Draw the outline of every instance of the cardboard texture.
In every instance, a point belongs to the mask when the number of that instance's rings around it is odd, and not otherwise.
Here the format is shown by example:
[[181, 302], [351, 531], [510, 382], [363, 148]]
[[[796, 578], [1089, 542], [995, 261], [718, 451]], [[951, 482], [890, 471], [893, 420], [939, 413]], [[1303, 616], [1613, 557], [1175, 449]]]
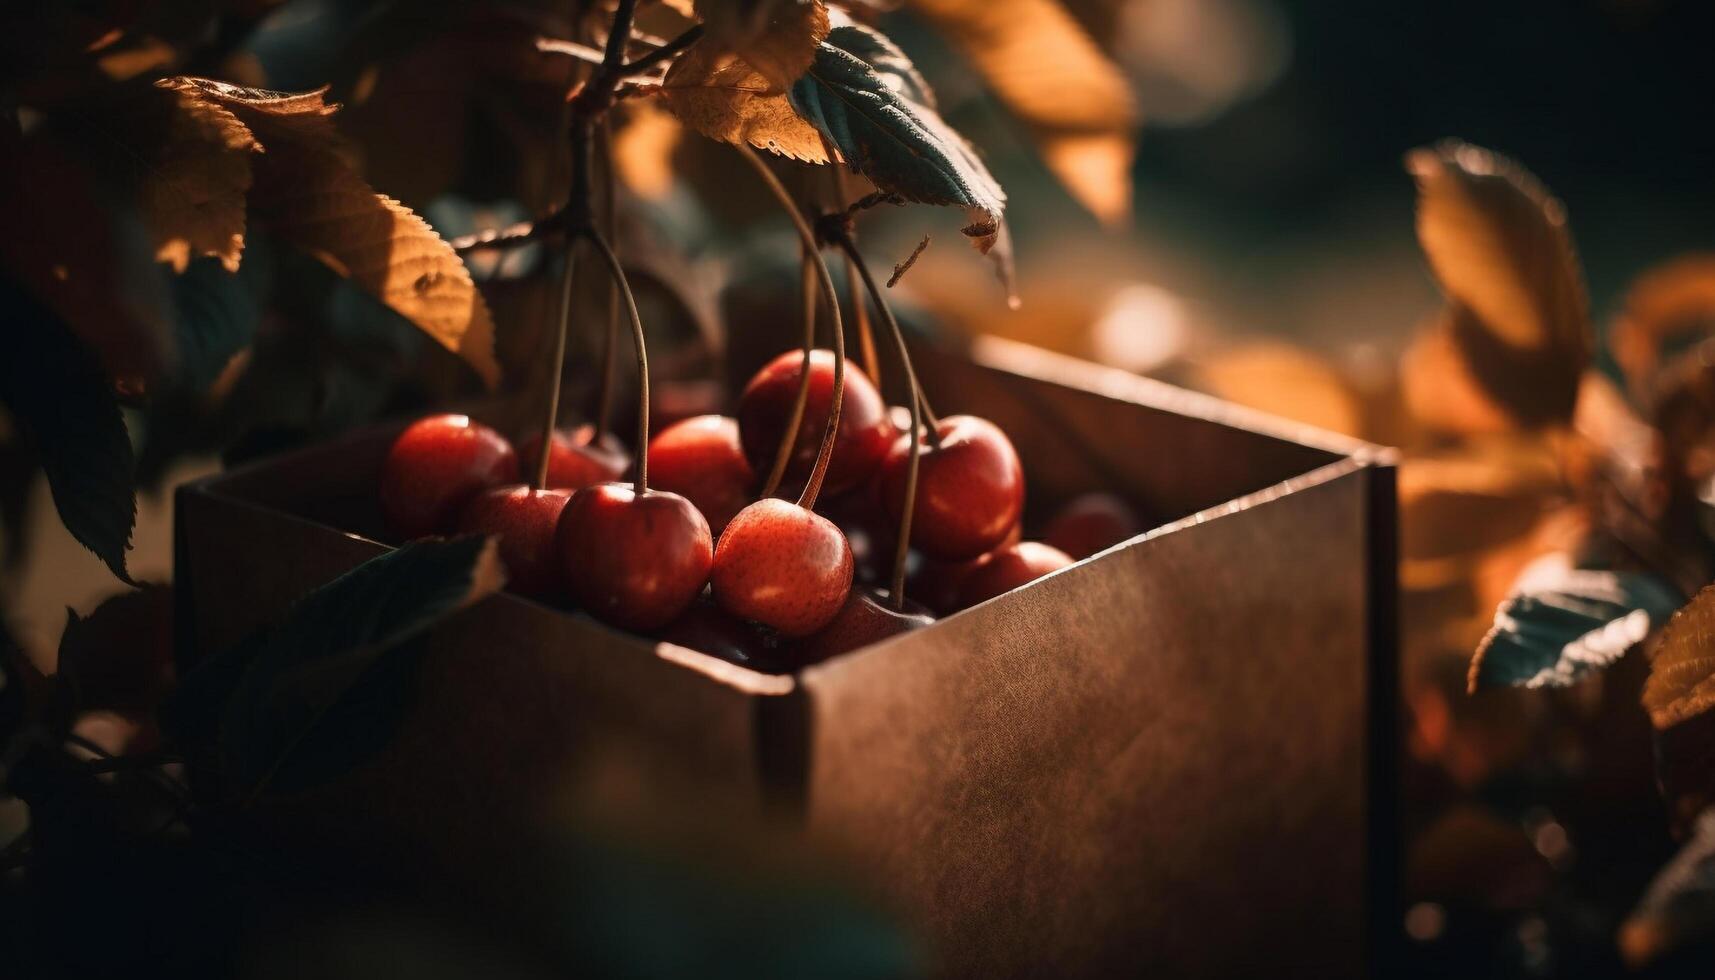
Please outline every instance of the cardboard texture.
[[[950, 976], [1227, 975], [1259, 971], [1333, 977], [1379, 972], [1394, 925], [1395, 582], [1393, 457], [1385, 451], [1253, 414], [1203, 396], [1008, 342], [979, 341], [967, 351], [919, 350], [917, 368], [942, 411], [985, 414], [1010, 434], [1026, 464], [1032, 514], [1088, 489], [1116, 490], [1165, 523], [1138, 538], [937, 624], [785, 677], [764, 675], [506, 594], [490, 598], [431, 631], [413, 717], [383, 756], [315, 802], [409, 839], [502, 850], [514, 824], [581, 800], [618, 815], [684, 808], [768, 825], [856, 867], [923, 937], [938, 972]], [[391, 427], [187, 485], [178, 496], [178, 584], [190, 638], [180, 655], [190, 663], [279, 618], [298, 595], [382, 550], [372, 489]]]

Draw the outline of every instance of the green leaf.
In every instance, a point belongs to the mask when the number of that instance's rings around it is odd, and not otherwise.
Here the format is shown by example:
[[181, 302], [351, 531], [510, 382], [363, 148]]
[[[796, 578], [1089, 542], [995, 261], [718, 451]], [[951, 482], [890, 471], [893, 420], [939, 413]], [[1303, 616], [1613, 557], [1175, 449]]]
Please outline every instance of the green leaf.
[[[1620, 929], [1619, 943], [1628, 962], [1634, 969], [1672, 955], [1680, 965], [1691, 966], [1700, 961], [1707, 970], [1709, 952], [1715, 951], [1715, 807], [1704, 811], [1696, 822], [1694, 834], [1679, 853], [1656, 875], [1645, 895]], [[1698, 958], [1687, 958], [1694, 948], [1701, 953]]]
[[[251, 799], [268, 787], [299, 788], [327, 781], [363, 761], [367, 754], [384, 745], [400, 715], [399, 692], [412, 658], [389, 658], [389, 654], [439, 620], [498, 590], [505, 579], [491, 538], [417, 542], [376, 557], [302, 598], [281, 624], [261, 632], [189, 673], [163, 710], [163, 729], [188, 746], [215, 748], [226, 791], [240, 799]], [[351, 710], [366, 703], [380, 711]]]
[[993, 259], [1013, 306], [1010, 237], [1004, 223], [1005, 194], [969, 143], [939, 116], [932, 92], [904, 52], [877, 31], [842, 19], [821, 44], [808, 71], [787, 92], [793, 109], [835, 146], [853, 172], [866, 176], [881, 189], [913, 202], [965, 208], [970, 223], [962, 231], [979, 250]]
[[1469, 690], [1505, 686], [1534, 688], [1570, 686], [1588, 673], [1612, 664], [1656, 627], [1667, 621], [1684, 600], [1675, 589], [1648, 573], [1565, 568], [1539, 579], [1502, 603], [1495, 615], [1494, 624], [1479, 646], [1469, 672]]
[[130, 584], [125, 559], [135, 521], [134, 464], [131, 444], [113, 388], [93, 357], [47, 309], [9, 281], [0, 280], [0, 303], [10, 348], [0, 360], [0, 398], [37, 449], [60, 519], [74, 538], [104, 561], [117, 577]]

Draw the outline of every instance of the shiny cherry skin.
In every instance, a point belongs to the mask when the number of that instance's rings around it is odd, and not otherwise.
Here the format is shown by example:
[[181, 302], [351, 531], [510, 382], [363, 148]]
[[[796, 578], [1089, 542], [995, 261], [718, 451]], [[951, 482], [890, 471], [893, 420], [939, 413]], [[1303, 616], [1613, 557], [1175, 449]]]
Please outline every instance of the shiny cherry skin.
[[[551, 443], [547, 484], [550, 488], [576, 490], [602, 483], [620, 480], [631, 464], [630, 457], [618, 439], [607, 433], [596, 440], [593, 426], [584, 424], [569, 432], [557, 429]], [[534, 477], [540, 454], [541, 438], [539, 432], [520, 445], [520, 456], [523, 462], [522, 471]]]
[[656, 434], [649, 444], [650, 478], [655, 487], [685, 496], [702, 512], [717, 538], [732, 518], [755, 498], [756, 477], [743, 451], [736, 420], [727, 416], [703, 415], [675, 423]]
[[684, 613], [708, 582], [712, 558], [712, 540], [706, 520], [690, 501], [677, 494], [651, 489], [639, 496], [630, 484], [605, 483], [575, 491], [564, 508], [556, 534], [556, 549], [569, 594], [583, 607], [603, 622], [641, 632], [658, 629]]
[[790, 665], [782, 657], [780, 638], [758, 626], [740, 619], [721, 609], [712, 599], [700, 597], [685, 612], [657, 634], [659, 639], [763, 672], [776, 673], [790, 669]]
[[573, 492], [565, 489], [536, 490], [525, 484], [510, 484], [480, 492], [465, 504], [457, 528], [462, 532], [497, 536], [499, 555], [508, 572], [507, 588], [520, 594], [542, 599], [555, 598], [563, 592], [563, 582], [555, 540], [559, 519]]
[[717, 545], [710, 582], [715, 600], [730, 614], [770, 627], [784, 636], [796, 638], [813, 634], [833, 619], [847, 598], [853, 576], [853, 559], [849, 544], [836, 525], [819, 515], [786, 500], [768, 498], [749, 505], [730, 522]]
[[382, 465], [378, 488], [379, 504], [389, 530], [397, 539], [408, 540], [452, 531], [463, 507], [472, 496], [488, 488], [520, 480], [519, 459], [511, 444], [496, 431], [461, 414], [430, 415], [411, 424], [393, 442]]
[[1120, 497], [1108, 493], [1087, 493], [1074, 498], [1063, 506], [1043, 529], [1042, 540], [1066, 553], [1075, 560], [1080, 560], [1139, 534], [1145, 529], [1136, 511]]
[[1022, 541], [986, 555], [964, 575], [959, 591], [959, 599], [962, 607], [969, 607], [1010, 591], [1054, 571], [1072, 564], [1074, 560], [1063, 551], [1041, 542]]
[[[920, 459], [916, 502], [911, 530], [911, 543], [930, 557], [947, 561], [971, 560], [1001, 545], [1019, 524], [1024, 502], [1024, 478], [1021, 463], [1009, 439], [994, 424], [975, 416], [955, 415], [939, 419], [940, 447], [934, 449], [925, 438]], [[909, 438], [903, 436], [896, 441], [881, 469], [883, 501], [896, 524], [902, 514], [910, 450]]]
[[[886, 454], [896, 434], [885, 405], [872, 382], [848, 360], [839, 428], [822, 491], [834, 495], [869, 478]], [[737, 418], [744, 451], [755, 473], [768, 474], [790, 415], [799, 382], [802, 351], [788, 351], [768, 363], [749, 382], [738, 401]], [[832, 351], [819, 349], [812, 351], [809, 384], [804, 417], [797, 434], [786, 473], [787, 483], [803, 484], [813, 467], [831, 407], [834, 359]]]
[[935, 619], [926, 608], [907, 598], [903, 611], [894, 608], [885, 590], [858, 588], [851, 591], [846, 601], [833, 620], [816, 633], [792, 647], [791, 656], [798, 666], [807, 666], [833, 657], [933, 623]]

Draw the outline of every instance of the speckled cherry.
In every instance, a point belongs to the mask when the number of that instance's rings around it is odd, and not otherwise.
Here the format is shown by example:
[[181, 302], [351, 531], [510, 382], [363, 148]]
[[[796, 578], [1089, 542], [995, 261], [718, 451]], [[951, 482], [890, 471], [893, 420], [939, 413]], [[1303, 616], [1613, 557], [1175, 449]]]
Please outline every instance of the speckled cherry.
[[1022, 541], [983, 556], [963, 577], [959, 590], [959, 600], [962, 607], [972, 606], [1026, 584], [1051, 572], [1072, 564], [1074, 560], [1063, 551], [1041, 542]]
[[[884, 403], [871, 381], [854, 364], [846, 363], [844, 393], [838, 431], [823, 487], [825, 493], [838, 493], [861, 482], [873, 473], [897, 435]], [[803, 352], [791, 351], [774, 358], [751, 379], [739, 399], [737, 419], [743, 447], [754, 471], [764, 475], [770, 471], [795, 400]], [[812, 352], [807, 400], [786, 472], [787, 484], [801, 484], [811, 472], [831, 410], [834, 352], [819, 348]]]
[[818, 632], [794, 645], [790, 652], [796, 666], [807, 666], [833, 657], [933, 623], [935, 618], [921, 605], [907, 599], [904, 609], [895, 609], [885, 590], [859, 588], [852, 590], [836, 616]]
[[499, 554], [508, 573], [507, 587], [520, 594], [543, 599], [557, 597], [563, 590], [563, 580], [555, 541], [559, 519], [573, 491], [562, 489], [537, 490], [524, 484], [512, 484], [485, 490], [472, 497], [462, 510], [458, 526], [459, 531], [497, 536]]
[[[992, 423], [972, 415], [953, 415], [938, 420], [939, 448], [924, 439], [921, 453], [916, 501], [911, 528], [911, 544], [935, 559], [954, 561], [976, 558], [1002, 544], [1018, 525], [1024, 502], [1024, 477], [1019, 458], [1009, 439]], [[881, 467], [882, 499], [895, 523], [903, 513], [910, 444], [908, 436], [897, 439]]]
[[649, 444], [652, 483], [655, 487], [685, 496], [704, 514], [714, 535], [718, 536], [734, 516], [755, 498], [756, 476], [743, 452], [736, 420], [726, 416], [702, 415], [675, 423], [656, 434]]
[[569, 592], [575, 600], [597, 618], [614, 625], [645, 632], [659, 628], [683, 614], [708, 581], [712, 557], [711, 535], [706, 520], [691, 502], [676, 493], [648, 490], [639, 496], [629, 484], [606, 483], [575, 491], [561, 514], [555, 545]]
[[519, 460], [511, 444], [495, 430], [456, 413], [428, 416], [411, 424], [394, 440], [383, 463], [378, 486], [379, 505], [390, 532], [398, 539], [408, 540], [452, 531], [464, 504], [481, 490], [519, 480]]
[[[619, 480], [630, 466], [631, 460], [622, 443], [612, 435], [604, 433], [599, 439], [595, 438], [594, 426], [585, 424], [571, 431], [556, 429], [549, 453], [547, 487], [557, 489], [576, 490], [601, 483]], [[541, 436], [539, 432], [521, 444], [520, 451], [524, 472], [535, 474], [540, 456]]]
[[711, 581], [714, 597], [721, 607], [733, 615], [765, 625], [788, 637], [805, 637], [824, 627], [838, 613], [850, 589], [854, 565], [849, 544], [838, 528], [824, 517], [788, 501], [770, 497], [747, 506], [728, 525], [716, 549]]
[[1042, 541], [1058, 548], [1077, 561], [1138, 535], [1145, 529], [1135, 510], [1122, 499], [1110, 493], [1087, 493], [1074, 498], [1062, 507], [1043, 529]]

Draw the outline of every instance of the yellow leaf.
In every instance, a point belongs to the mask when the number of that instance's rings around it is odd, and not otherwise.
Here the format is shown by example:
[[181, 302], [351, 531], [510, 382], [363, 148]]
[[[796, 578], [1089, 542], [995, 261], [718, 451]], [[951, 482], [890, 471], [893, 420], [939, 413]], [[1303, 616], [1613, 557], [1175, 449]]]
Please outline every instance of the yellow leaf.
[[1650, 269], [1633, 281], [1611, 331], [1608, 343], [1635, 396], [1644, 401], [1657, 394], [1657, 372], [1674, 348], [1715, 334], [1715, 254], [1698, 254], [1679, 257]]
[[831, 159], [819, 132], [792, 109], [782, 88], [771, 86], [768, 80], [738, 56], [698, 46], [694, 46], [675, 62], [665, 77], [662, 90], [669, 108], [687, 125], [710, 138], [731, 143], [749, 145], [808, 163], [825, 164]]
[[775, 89], [784, 90], [802, 76], [813, 60], [818, 43], [826, 37], [830, 27], [828, 11], [820, 0], [697, 0], [694, 11], [704, 22], [706, 33], [699, 45], [738, 55]]
[[230, 111], [191, 90], [167, 86], [161, 92], [175, 107], [164, 134], [148, 161], [148, 174], [141, 188], [140, 207], [156, 247], [156, 257], [181, 273], [193, 258], [208, 255], [218, 257], [227, 271], [237, 271], [243, 244], [247, 195], [252, 183], [252, 155], [261, 149], [249, 129]]
[[614, 167], [617, 174], [631, 190], [645, 198], [660, 200], [668, 195], [675, 181], [672, 159], [684, 130], [673, 116], [650, 101], [636, 99], [613, 138]]
[[1657, 730], [1667, 729], [1715, 708], [1715, 586], [1703, 588], [1663, 629], [1643, 692], [1643, 704]]
[[312, 254], [371, 293], [470, 364], [490, 387], [499, 382], [492, 317], [461, 259], [421, 218], [400, 203], [373, 191], [339, 152], [341, 142], [330, 118], [338, 107], [324, 103], [324, 91], [290, 94], [247, 89], [203, 79], [175, 78], [162, 83], [226, 108], [248, 126], [265, 150], [255, 161], [255, 184], [250, 197], [251, 212], [284, 240]]
[[1077, 200], [1104, 222], [1121, 222], [1130, 214], [1130, 162], [1134, 151], [1137, 111], [1127, 79], [1079, 24], [1056, 0], [910, 0], [909, 7], [936, 27], [976, 69], [1003, 104], [1032, 131], [1051, 169]]
[[1484, 393], [1526, 427], [1565, 423], [1570, 419], [1580, 376], [1590, 360], [1591, 331], [1582, 275], [1567, 228], [1563, 208], [1531, 175], [1512, 162], [1479, 147], [1451, 142], [1409, 153], [1406, 164], [1419, 186], [1418, 235], [1437, 279], [1459, 313], [1448, 322], [1454, 342]]

